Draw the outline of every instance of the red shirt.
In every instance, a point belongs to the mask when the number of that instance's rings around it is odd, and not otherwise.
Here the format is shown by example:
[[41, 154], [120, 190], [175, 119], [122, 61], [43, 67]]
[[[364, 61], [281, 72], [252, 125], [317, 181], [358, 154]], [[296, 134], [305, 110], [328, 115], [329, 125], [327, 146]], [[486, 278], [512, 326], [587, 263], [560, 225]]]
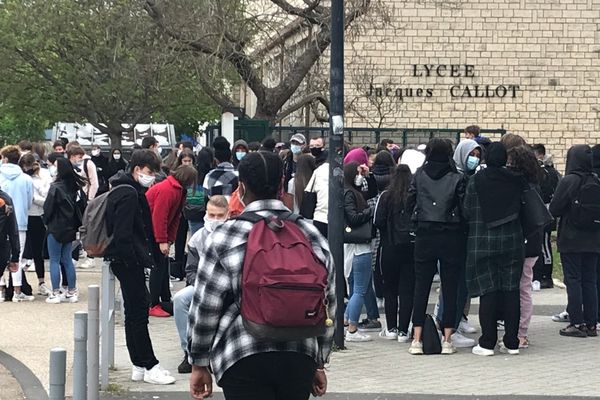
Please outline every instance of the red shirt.
[[177, 233], [182, 211], [186, 197], [186, 192], [178, 181], [170, 175], [163, 181], [154, 185], [145, 193], [150, 207], [154, 235], [157, 243], [174, 243], [176, 239]]

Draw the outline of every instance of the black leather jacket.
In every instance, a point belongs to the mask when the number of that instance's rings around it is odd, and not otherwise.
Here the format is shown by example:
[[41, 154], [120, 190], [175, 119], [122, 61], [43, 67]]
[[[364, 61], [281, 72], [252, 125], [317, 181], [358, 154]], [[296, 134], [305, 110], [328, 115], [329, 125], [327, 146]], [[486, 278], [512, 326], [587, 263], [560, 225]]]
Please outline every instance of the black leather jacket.
[[346, 189], [344, 192], [344, 211], [345, 223], [350, 227], [357, 227], [362, 225], [368, 222], [372, 217], [372, 210], [370, 207], [360, 210], [358, 209], [357, 198], [355, 192], [351, 190]]
[[449, 172], [437, 180], [433, 179], [421, 168], [416, 173], [410, 185], [407, 203], [407, 210], [413, 212], [412, 220], [417, 222], [419, 229], [424, 223], [451, 224], [461, 224], [463, 221], [461, 210], [466, 188], [466, 179], [462, 173], [453, 171]]

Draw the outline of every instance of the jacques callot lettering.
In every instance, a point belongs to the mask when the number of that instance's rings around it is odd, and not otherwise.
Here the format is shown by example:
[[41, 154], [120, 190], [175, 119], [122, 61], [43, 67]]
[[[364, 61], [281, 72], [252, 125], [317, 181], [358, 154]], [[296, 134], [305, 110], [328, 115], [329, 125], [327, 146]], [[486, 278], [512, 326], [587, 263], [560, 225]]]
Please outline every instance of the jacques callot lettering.
[[[481, 84], [465, 85], [459, 84], [451, 86], [447, 89], [451, 98], [516, 98], [520, 88], [519, 85], [509, 84]], [[449, 77], [462, 78], [475, 78], [475, 66], [468, 64], [453, 64], [449, 65], [441, 64], [437, 65], [433, 64], [415, 64], [411, 66], [412, 77], [419, 78], [445, 78]], [[377, 86], [370, 84], [368, 93], [366, 93], [367, 97], [393, 97], [401, 101], [405, 98], [430, 98], [436, 96], [436, 90], [432, 87], [390, 87], [389, 85]]]

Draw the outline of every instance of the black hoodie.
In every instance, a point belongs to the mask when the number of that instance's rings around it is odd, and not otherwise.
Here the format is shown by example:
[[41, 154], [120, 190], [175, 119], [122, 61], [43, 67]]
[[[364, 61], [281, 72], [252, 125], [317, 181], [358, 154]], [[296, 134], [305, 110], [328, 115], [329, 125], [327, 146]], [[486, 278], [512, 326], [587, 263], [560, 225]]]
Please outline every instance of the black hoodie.
[[590, 147], [586, 145], [575, 145], [569, 149], [567, 154], [566, 171], [565, 176], [559, 183], [549, 207], [551, 214], [555, 217], [560, 217], [558, 228], [558, 250], [562, 253], [582, 253], [586, 252], [595, 253], [600, 253], [600, 231], [584, 231], [576, 228], [570, 220], [570, 215], [571, 207], [578, 194], [579, 187], [584, 176], [592, 173], [592, 160]]
[[[108, 233], [114, 235], [105, 256], [125, 264], [129, 267], [153, 267], [154, 263], [153, 252], [153, 246], [154, 240], [150, 210], [145, 194], [144, 188], [136, 181], [130, 173], [125, 173], [111, 180], [112, 189], [109, 195], [106, 211]], [[131, 186], [118, 188], [123, 185]]]

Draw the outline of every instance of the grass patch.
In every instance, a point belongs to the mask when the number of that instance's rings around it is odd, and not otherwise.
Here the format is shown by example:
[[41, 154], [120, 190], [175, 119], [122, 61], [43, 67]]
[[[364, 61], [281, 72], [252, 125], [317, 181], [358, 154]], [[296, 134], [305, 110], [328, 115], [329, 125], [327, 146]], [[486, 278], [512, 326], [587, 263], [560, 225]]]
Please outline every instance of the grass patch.
[[121, 385], [113, 383], [109, 383], [105, 391], [106, 392], [115, 395], [120, 395], [125, 393], [126, 391]]

